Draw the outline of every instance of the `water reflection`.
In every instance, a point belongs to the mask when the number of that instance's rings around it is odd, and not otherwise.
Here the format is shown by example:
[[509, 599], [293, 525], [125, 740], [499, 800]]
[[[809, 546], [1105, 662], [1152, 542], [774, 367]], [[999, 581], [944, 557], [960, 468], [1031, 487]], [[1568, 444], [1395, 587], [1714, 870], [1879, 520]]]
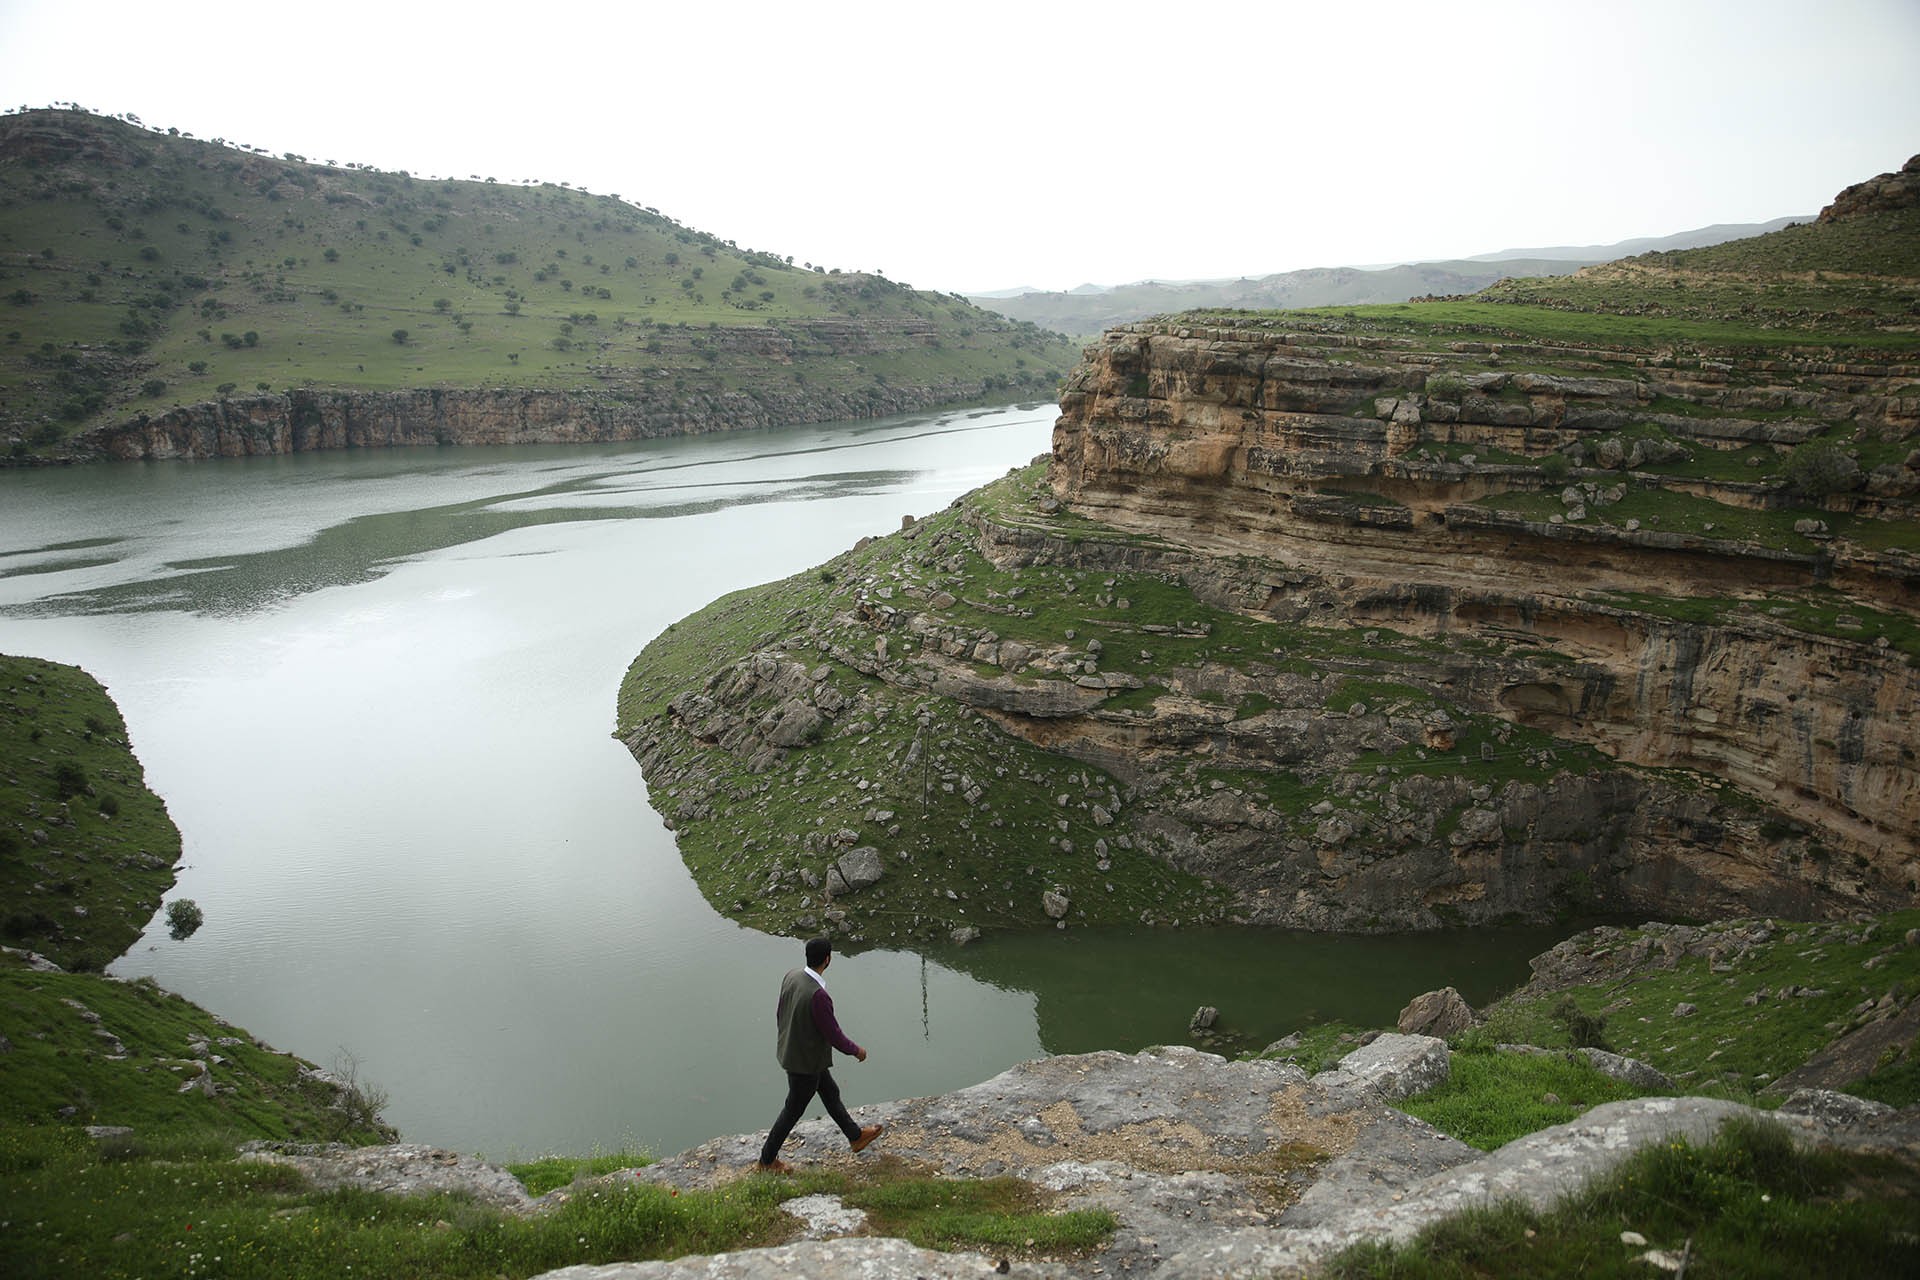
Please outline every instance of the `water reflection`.
[[1561, 927], [1487, 928], [1415, 935], [1343, 936], [1225, 927], [1169, 931], [1138, 929], [996, 935], [981, 945], [931, 950], [938, 962], [1000, 988], [1033, 993], [1040, 1043], [1050, 1053], [1077, 1053], [1105, 1047], [1133, 1051], [1155, 1044], [1187, 1042], [1189, 1020], [1201, 1004], [1218, 1008], [1221, 1048], [1257, 1049], [1292, 1031], [1327, 1019], [1390, 1027], [1410, 998], [1443, 985], [1454, 986], [1477, 1007], [1526, 981], [1529, 960], [1579, 926]]
[[[321, 530], [309, 543], [259, 552], [165, 561], [158, 581], [132, 581], [52, 595], [8, 608], [21, 614], [76, 615], [176, 610], [218, 616], [270, 608], [307, 593], [373, 581], [402, 561], [538, 525], [612, 520], [679, 519], [746, 504], [825, 501], [881, 492], [904, 484], [914, 473], [902, 470], [865, 470], [812, 476], [781, 482], [750, 480], [657, 486], [630, 483], [616, 489], [605, 488], [608, 480], [629, 478], [622, 472], [578, 475], [537, 488], [422, 509], [360, 516]], [[47, 562], [0, 574], [50, 573], [117, 563], [110, 558]], [[585, 504], [560, 501], [584, 494], [605, 499]]]

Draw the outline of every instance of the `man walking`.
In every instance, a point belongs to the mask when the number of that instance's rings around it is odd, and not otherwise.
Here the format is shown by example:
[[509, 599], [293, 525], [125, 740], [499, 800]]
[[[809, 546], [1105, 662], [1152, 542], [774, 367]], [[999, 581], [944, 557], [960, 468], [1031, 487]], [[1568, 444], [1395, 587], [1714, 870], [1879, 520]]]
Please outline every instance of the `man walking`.
[[881, 1135], [883, 1125], [857, 1126], [847, 1112], [830, 1071], [833, 1048], [864, 1063], [868, 1052], [849, 1039], [839, 1027], [823, 975], [832, 958], [830, 939], [816, 936], [805, 944], [806, 967], [790, 971], [782, 981], [777, 1004], [777, 1057], [789, 1080], [786, 1101], [763, 1146], [757, 1168], [765, 1172], [788, 1173], [791, 1166], [778, 1158], [780, 1148], [816, 1094], [857, 1153]]

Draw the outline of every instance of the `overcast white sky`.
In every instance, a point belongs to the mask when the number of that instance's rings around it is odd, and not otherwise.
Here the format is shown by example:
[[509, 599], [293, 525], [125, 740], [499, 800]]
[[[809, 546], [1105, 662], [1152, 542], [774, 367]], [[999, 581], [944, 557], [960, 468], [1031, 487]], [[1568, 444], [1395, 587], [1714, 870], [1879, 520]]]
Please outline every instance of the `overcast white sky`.
[[948, 291], [1253, 275], [1303, 267], [1438, 259], [1522, 246], [1596, 243], [1818, 211], [1841, 186], [1897, 167], [1920, 147], [1920, 0], [1527, 0], [1483, 3], [1194, 0], [734, 3], [495, 3], [0, 0], [0, 106], [66, 103], [283, 152], [433, 175], [564, 182], [630, 198], [741, 245]]

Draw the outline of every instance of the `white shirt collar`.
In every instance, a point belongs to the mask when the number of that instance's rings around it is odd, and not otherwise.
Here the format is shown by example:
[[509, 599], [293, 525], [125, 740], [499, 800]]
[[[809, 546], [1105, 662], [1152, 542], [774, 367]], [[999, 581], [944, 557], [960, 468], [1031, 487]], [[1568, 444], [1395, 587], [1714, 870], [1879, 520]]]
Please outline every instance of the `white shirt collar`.
[[826, 984], [822, 975], [810, 967], [803, 966], [803, 971], [817, 983], [821, 989], [826, 990]]

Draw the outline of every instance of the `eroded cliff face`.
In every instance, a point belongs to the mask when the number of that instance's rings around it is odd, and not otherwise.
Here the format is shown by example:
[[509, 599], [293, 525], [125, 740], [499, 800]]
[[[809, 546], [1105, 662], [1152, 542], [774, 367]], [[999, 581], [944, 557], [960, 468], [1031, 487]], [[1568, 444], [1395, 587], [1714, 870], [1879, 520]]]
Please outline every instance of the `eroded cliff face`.
[[[1444, 662], [1398, 675], [1464, 710], [1592, 748], [1620, 766], [1542, 787], [1508, 784], [1440, 843], [1409, 830], [1328, 823], [1313, 851], [1296, 843], [1275, 863], [1276, 841], [1247, 833], [1209, 856], [1219, 879], [1249, 886], [1307, 858], [1330, 878], [1332, 909], [1360, 879], [1396, 878], [1399, 892], [1533, 912], [1578, 867], [1606, 905], [1706, 915], [1740, 904], [1790, 913], [1913, 899], [1920, 814], [1912, 628], [1920, 572], [1915, 506], [1920, 452], [1907, 449], [1920, 421], [1911, 367], [1803, 362], [1682, 361], [1530, 348], [1434, 353], [1336, 335], [1134, 326], [1092, 347], [1063, 400], [1048, 479], [1069, 512], [1219, 565], [1266, 564], [1268, 573], [1239, 571], [1239, 609], [1332, 630], [1375, 623], [1446, 642]], [[1758, 448], [1786, 452], [1838, 424], [1892, 454], [1856, 490], [1796, 516], [1793, 493], [1695, 463]], [[1236, 755], [1246, 767], [1359, 746], [1317, 741], [1311, 723], [1278, 721], [1251, 735], [1241, 723], [1192, 746]], [[1560, 374], [1490, 371], [1486, 363], [1541, 361], [1587, 366]], [[1002, 562], [1060, 554], [1006, 546]], [[1701, 785], [1674, 786], [1658, 770], [1684, 770]]]
[[852, 394], [818, 390], [724, 394], [648, 391], [641, 387], [585, 393], [504, 388], [371, 392], [308, 390], [230, 398], [200, 403], [94, 430], [74, 443], [73, 456], [132, 460], [199, 459], [339, 449], [437, 445], [577, 444], [646, 439], [706, 432], [878, 417], [964, 401], [983, 392], [977, 382], [869, 387]]

